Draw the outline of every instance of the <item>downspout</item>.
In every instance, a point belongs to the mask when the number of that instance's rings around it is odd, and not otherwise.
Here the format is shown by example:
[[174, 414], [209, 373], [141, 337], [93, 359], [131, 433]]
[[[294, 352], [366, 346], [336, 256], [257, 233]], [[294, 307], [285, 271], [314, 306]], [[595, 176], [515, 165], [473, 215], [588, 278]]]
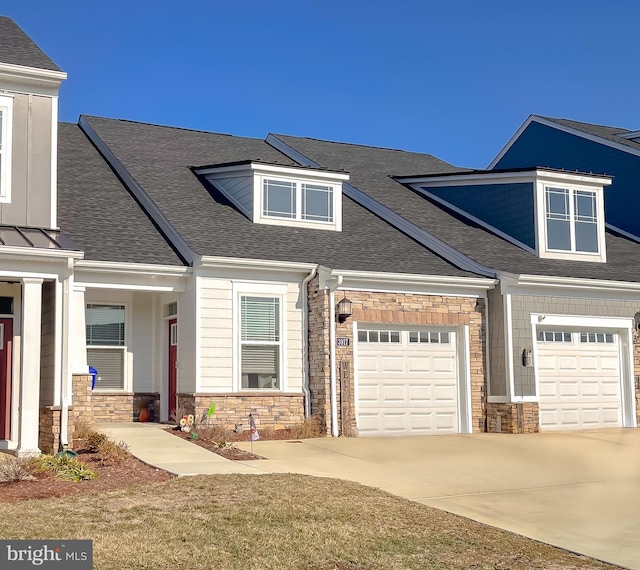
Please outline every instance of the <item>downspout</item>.
[[[65, 450], [68, 446], [68, 425], [69, 403], [69, 346], [71, 299], [73, 276], [71, 272], [62, 283], [62, 354], [61, 393], [61, 421], [59, 441], [59, 451]], [[69, 259], [69, 269], [73, 271], [73, 260]]]
[[303, 350], [304, 376], [302, 384], [305, 406], [305, 418], [309, 418], [311, 414], [310, 374], [310, 368], [308, 355], [309, 335], [308, 325], [309, 319], [308, 292], [307, 285], [317, 275], [317, 266], [315, 266], [307, 277], [302, 281], [302, 293], [303, 311], [302, 315], [303, 319], [302, 325], [303, 335]]
[[343, 276], [339, 275], [335, 284], [331, 285], [329, 289], [330, 295], [329, 302], [330, 350], [330, 376], [331, 420], [331, 432], [333, 437], [338, 437], [337, 400], [337, 385], [336, 362], [336, 329], [335, 316], [335, 290], [343, 283]]

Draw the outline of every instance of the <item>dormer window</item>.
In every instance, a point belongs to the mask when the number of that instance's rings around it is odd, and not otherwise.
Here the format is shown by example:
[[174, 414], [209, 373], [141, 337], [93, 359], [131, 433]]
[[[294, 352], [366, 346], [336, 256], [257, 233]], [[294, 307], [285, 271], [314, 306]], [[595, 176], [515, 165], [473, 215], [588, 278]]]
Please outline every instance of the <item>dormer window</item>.
[[552, 187], [545, 187], [545, 209], [547, 236], [547, 249], [552, 250], [572, 252], [599, 253], [597, 217], [596, 192]]
[[604, 187], [611, 184], [611, 176], [582, 173], [541, 167], [441, 174], [411, 177], [395, 177], [401, 183], [409, 185], [418, 192], [477, 223], [525, 250], [541, 258], [577, 261], [606, 262], [604, 202]]
[[611, 184], [611, 179], [595, 175], [543, 172], [536, 183], [537, 225], [538, 255], [542, 258], [602, 262], [606, 262], [604, 203], [604, 186]]
[[326, 185], [314, 184], [266, 178], [263, 181], [263, 201], [262, 216], [313, 221], [333, 223], [334, 219], [333, 214], [333, 187]]
[[342, 231], [342, 182], [349, 179], [347, 174], [316, 169], [258, 163], [252, 161], [240, 163], [198, 168], [195, 173], [203, 176], [228, 198], [233, 202], [235, 206], [254, 222], [275, 225], [286, 225], [328, 230]]
[[13, 97], [0, 95], [0, 202], [10, 202], [11, 196], [10, 190], [11, 182], [11, 160], [13, 109]]

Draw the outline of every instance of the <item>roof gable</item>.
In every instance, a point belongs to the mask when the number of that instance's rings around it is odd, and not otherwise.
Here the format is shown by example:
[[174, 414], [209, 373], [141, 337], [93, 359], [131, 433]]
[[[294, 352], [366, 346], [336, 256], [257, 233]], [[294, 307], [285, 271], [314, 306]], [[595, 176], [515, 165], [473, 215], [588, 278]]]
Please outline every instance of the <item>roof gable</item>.
[[29, 67], [53, 71], [62, 71], [12, 19], [4, 16], [0, 16], [0, 38], [2, 38], [2, 49], [0, 53], [0, 63]]

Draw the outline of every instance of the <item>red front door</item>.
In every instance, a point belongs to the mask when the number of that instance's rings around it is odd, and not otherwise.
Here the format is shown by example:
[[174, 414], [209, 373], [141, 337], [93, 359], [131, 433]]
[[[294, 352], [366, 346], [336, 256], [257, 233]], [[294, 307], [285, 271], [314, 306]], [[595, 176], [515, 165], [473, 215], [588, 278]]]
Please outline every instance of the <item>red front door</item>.
[[168, 377], [168, 414], [170, 419], [175, 415], [177, 404], [177, 339], [178, 341], [177, 319], [172, 319], [168, 321], [169, 327], [169, 342]]
[[0, 320], [0, 439], [10, 439], [11, 431], [11, 403], [12, 363], [13, 320], [4, 318]]

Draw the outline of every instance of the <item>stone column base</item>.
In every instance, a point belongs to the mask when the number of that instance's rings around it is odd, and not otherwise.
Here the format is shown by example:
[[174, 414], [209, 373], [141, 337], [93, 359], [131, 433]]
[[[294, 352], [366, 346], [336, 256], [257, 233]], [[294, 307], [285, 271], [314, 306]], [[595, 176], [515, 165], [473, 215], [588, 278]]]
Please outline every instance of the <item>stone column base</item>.
[[536, 433], [540, 431], [539, 426], [539, 410], [538, 403], [534, 402], [527, 402], [523, 403], [486, 403], [487, 423], [487, 431], [494, 433]]
[[[41, 452], [47, 454], [54, 454], [59, 451], [61, 430], [61, 418], [62, 410], [60, 406], [45, 406], [40, 409], [39, 446]], [[68, 422], [68, 434], [72, 434], [74, 430], [73, 420], [74, 418], [73, 407], [69, 407]], [[73, 440], [69, 437], [69, 446], [73, 447]]]

